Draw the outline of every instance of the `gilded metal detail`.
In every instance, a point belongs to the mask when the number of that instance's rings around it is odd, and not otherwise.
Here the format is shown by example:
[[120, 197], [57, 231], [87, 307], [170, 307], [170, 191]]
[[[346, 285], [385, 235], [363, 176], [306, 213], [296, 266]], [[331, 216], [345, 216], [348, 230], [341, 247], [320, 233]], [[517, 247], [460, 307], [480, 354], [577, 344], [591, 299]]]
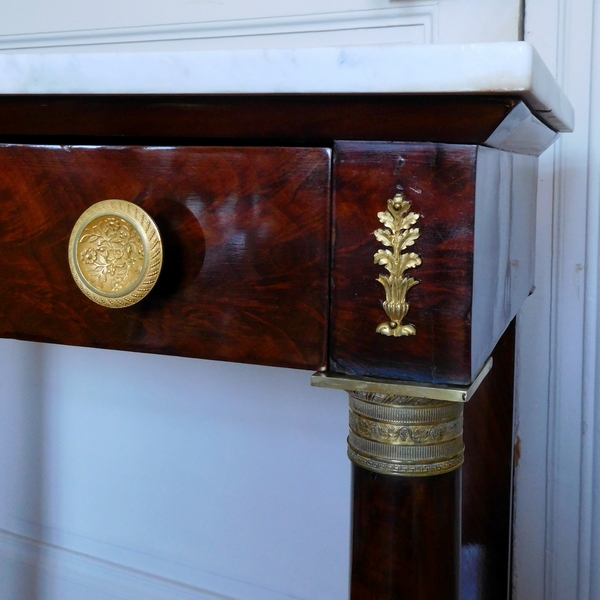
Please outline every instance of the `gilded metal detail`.
[[138, 302], [148, 294], [156, 282], [160, 273], [163, 255], [161, 238], [155, 223], [145, 211], [135, 204], [121, 200], [112, 199], [99, 202], [91, 206], [83, 213], [74, 226], [69, 243], [69, 262], [72, 275], [80, 290], [90, 299], [103, 306], [114, 308], [123, 308]]
[[424, 476], [441, 474], [459, 468], [463, 461], [464, 452], [463, 435], [463, 403], [435, 400], [425, 398], [359, 391], [350, 391], [350, 432], [348, 440], [350, 460], [362, 467], [379, 473], [408, 476]]
[[464, 403], [472, 397], [493, 366], [493, 361], [490, 356], [480, 372], [470, 385], [457, 385], [425, 384], [414, 382], [331, 373], [318, 372], [312, 375], [311, 386], [349, 391], [358, 391], [372, 394], [372, 401], [378, 403], [377, 397], [405, 397], [412, 398], [411, 403], [422, 403], [428, 400], [439, 400]]
[[404, 476], [433, 476], [458, 469], [464, 461], [463, 422], [464, 403], [471, 398], [493, 366], [491, 357], [470, 385], [437, 385], [328, 373], [314, 373], [311, 382], [313, 386], [345, 390], [349, 393], [350, 429], [348, 440], [348, 457], [358, 466], [381, 474]]
[[464, 463], [464, 452], [450, 459], [434, 463], [426, 464], [391, 463], [363, 456], [355, 452], [349, 446], [348, 451], [348, 456], [352, 462], [365, 469], [375, 472], [389, 475], [410, 476], [431, 476], [446, 473], [457, 469]]
[[451, 402], [443, 402], [422, 398], [416, 398], [359, 392], [350, 392], [350, 408], [353, 412], [366, 418], [393, 423], [406, 423], [410, 424], [433, 423], [458, 419], [462, 414], [462, 408], [459, 403]]
[[382, 443], [362, 438], [351, 431], [349, 437], [349, 446], [356, 452], [367, 457], [399, 464], [404, 463], [412, 464], [417, 463], [427, 464], [451, 458], [463, 451], [464, 447], [461, 438], [449, 440], [442, 443], [417, 443], [402, 445]]
[[413, 324], [402, 324], [410, 306], [406, 300], [407, 291], [419, 283], [415, 278], [405, 276], [405, 271], [420, 265], [422, 261], [420, 256], [413, 252], [403, 252], [406, 248], [413, 245], [420, 234], [418, 228], [413, 227], [421, 215], [410, 211], [410, 204], [402, 194], [396, 194], [393, 199], [389, 199], [387, 203], [387, 211], [379, 212], [377, 216], [385, 228], [374, 230], [375, 238], [387, 248], [381, 249], [374, 255], [374, 262], [386, 268], [390, 275], [380, 275], [377, 280], [385, 289], [386, 299], [383, 303], [383, 307], [390, 320], [379, 324], [376, 331], [384, 335], [397, 337], [402, 336], [416, 335], [416, 330]]
[[460, 435], [462, 427], [462, 419], [453, 421], [449, 423], [429, 424], [423, 426], [417, 425], [382, 423], [358, 416], [356, 413], [350, 412], [350, 429], [355, 432], [357, 436], [363, 437], [389, 444], [414, 444], [429, 443], [433, 444], [452, 439]]

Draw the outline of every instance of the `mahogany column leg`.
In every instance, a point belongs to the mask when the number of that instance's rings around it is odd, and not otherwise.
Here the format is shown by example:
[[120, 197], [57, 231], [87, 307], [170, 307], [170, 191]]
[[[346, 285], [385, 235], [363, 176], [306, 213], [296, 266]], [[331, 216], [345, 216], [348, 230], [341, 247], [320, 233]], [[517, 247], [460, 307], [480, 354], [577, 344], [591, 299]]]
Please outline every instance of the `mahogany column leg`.
[[353, 465], [353, 506], [351, 600], [457, 600], [460, 593], [460, 500], [461, 478], [460, 469], [441, 475], [429, 477], [401, 477], [379, 474]]
[[458, 600], [460, 595], [461, 482], [460, 471], [464, 455], [463, 432], [464, 403], [423, 397], [360, 391], [349, 391], [350, 411], [349, 457], [354, 464], [352, 577], [351, 582], [351, 600]]
[[464, 461], [463, 424], [464, 407], [491, 369], [491, 358], [470, 386], [440, 386], [330, 374], [314, 374], [312, 385], [347, 390], [349, 395], [349, 418], [348, 456], [353, 463], [353, 502], [351, 600], [461, 600], [461, 565], [462, 465]]

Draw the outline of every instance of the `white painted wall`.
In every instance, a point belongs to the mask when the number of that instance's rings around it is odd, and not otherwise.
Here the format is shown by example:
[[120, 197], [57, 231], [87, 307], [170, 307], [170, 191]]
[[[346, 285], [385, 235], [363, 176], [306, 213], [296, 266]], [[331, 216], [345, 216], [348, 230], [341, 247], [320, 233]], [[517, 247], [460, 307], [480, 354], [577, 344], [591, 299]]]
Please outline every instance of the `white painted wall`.
[[21, 0], [17, 2], [3, 2], [0, 23], [0, 50], [18, 50], [36, 48], [40, 51], [70, 51], [75, 47], [85, 47], [85, 51], [104, 51], [107, 45], [120, 50], [267, 47], [323, 46], [346, 44], [424, 43], [437, 42], [468, 42], [517, 39], [519, 34], [519, 0], [305, 0], [300, 3], [295, 0], [251, 2], [244, 0], [172, 0], [168, 2], [141, 0], [61, 0], [51, 3], [41, 0]]
[[[80, 583], [98, 597], [147, 599], [148, 587], [155, 598], [226, 598], [265, 600], [304, 598], [328, 600], [345, 597], [348, 577], [349, 465], [345, 455], [347, 401], [343, 393], [311, 389], [307, 372], [156, 356], [5, 341], [1, 342], [0, 380], [3, 384], [0, 408], [0, 589], [0, 598], [14, 600], [82, 600]], [[43, 568], [35, 574], [40, 596], [31, 594], [29, 572], [41, 556]], [[26, 559], [16, 568], [14, 554]]]
[[600, 200], [600, 47], [598, 43], [600, 11], [592, 0], [527, 0], [525, 38], [536, 46], [576, 108], [576, 129], [542, 157], [540, 176], [536, 293], [529, 298], [520, 316], [517, 398], [519, 406], [518, 434], [521, 440], [521, 459], [516, 478], [515, 527], [515, 597], [520, 600], [597, 600], [600, 596], [600, 488], [600, 423], [596, 415], [600, 400], [597, 380], [599, 208]]

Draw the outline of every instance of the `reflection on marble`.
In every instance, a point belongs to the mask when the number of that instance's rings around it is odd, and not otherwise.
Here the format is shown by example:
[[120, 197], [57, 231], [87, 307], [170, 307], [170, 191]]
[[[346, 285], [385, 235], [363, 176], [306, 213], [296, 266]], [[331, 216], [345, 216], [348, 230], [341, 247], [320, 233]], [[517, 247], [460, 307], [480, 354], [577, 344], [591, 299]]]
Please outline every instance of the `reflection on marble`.
[[525, 41], [481, 44], [366, 46], [355, 47], [220, 51], [69, 54], [0, 54], [0, 94], [234, 94], [277, 93], [489, 93], [520, 97], [538, 118], [559, 131], [570, 131], [573, 126], [573, 108], [533, 47]]

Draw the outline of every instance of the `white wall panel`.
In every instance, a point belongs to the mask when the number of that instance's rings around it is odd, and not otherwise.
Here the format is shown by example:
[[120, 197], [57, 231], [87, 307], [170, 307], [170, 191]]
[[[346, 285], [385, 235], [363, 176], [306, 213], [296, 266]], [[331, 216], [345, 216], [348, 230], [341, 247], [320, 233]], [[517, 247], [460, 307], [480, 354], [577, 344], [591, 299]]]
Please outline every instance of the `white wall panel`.
[[[347, 596], [349, 531], [350, 466], [346, 457], [347, 399], [344, 393], [310, 388], [309, 372], [109, 351], [2, 341], [4, 386], [0, 405], [2, 489], [0, 508], [0, 528], [33, 540], [40, 541], [42, 554], [51, 546], [160, 578], [228, 597], [262, 600], [282, 600], [289, 597], [329, 600]], [[95, 591], [108, 590], [116, 572], [96, 568]], [[0, 574], [15, 557], [1, 553], [13, 551], [15, 544], [0, 544]], [[48, 565], [50, 580], [61, 579], [53, 569], [80, 564], [63, 558]], [[64, 600], [52, 593], [39, 598]]]
[[517, 394], [518, 414], [518, 434], [521, 441], [521, 459], [516, 472], [514, 590], [515, 600], [596, 600], [599, 596], [597, 575], [600, 571], [598, 547], [598, 456], [599, 452], [597, 364], [598, 324], [598, 241], [600, 193], [598, 159], [600, 54], [597, 42], [598, 10], [593, 0], [528, 0], [525, 39], [534, 44], [557, 78], [576, 110], [575, 132], [564, 136], [552, 151], [543, 157], [540, 169], [538, 249], [536, 272], [537, 288], [520, 317], [518, 332]]
[[225, 0], [221, 2], [174, 0], [168, 3], [158, 2], [108, 0], [102, 3], [65, 0], [53, 4], [37, 0], [22, 0], [9, 3], [0, 21], [0, 50], [19, 50], [35, 48], [39, 51], [70, 51], [84, 48], [88, 51], [104, 51], [107, 45], [125, 50], [156, 49], [246, 48], [406, 43], [502, 41], [519, 39], [520, 23], [520, 0], [349, 0], [307, 0], [300, 5], [292, 1], [250, 3], [243, 0]]

